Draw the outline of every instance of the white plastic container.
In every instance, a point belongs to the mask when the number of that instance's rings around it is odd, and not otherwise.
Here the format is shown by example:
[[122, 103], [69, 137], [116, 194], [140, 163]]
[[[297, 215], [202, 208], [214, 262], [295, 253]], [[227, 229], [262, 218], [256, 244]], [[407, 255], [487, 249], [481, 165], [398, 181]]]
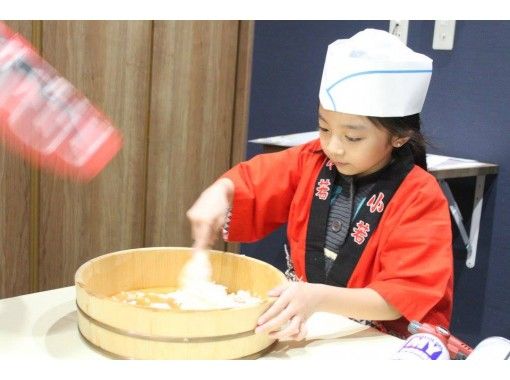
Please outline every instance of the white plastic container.
[[468, 356], [466, 360], [510, 360], [510, 340], [506, 339], [502, 337], [489, 337], [480, 342], [475, 348], [472, 353]]
[[447, 348], [439, 338], [431, 334], [425, 333], [418, 333], [412, 335], [406, 340], [404, 344], [395, 355], [393, 355], [392, 359], [401, 360], [449, 360], [450, 356]]

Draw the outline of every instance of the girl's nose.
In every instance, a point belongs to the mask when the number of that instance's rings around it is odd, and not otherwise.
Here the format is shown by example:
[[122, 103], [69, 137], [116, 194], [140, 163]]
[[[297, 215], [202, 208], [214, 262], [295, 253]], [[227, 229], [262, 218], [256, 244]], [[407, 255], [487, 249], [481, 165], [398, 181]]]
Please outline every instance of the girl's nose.
[[333, 136], [332, 136], [328, 144], [328, 151], [334, 156], [341, 156], [345, 153], [343, 145], [340, 138]]

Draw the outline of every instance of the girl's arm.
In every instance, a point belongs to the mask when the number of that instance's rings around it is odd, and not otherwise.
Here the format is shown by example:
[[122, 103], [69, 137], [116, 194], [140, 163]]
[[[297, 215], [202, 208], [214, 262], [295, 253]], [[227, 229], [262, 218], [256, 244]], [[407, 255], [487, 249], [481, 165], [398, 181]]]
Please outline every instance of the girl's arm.
[[220, 178], [209, 187], [203, 191], [197, 200], [187, 212], [187, 216], [191, 223], [192, 235], [195, 242], [194, 247], [201, 249], [205, 249], [213, 245], [217, 238], [220, 230], [224, 224], [226, 214], [232, 203], [232, 199], [234, 191], [234, 184], [229, 178]]
[[259, 318], [256, 333], [269, 333], [271, 337], [279, 339], [286, 338], [300, 340], [306, 336], [305, 323], [313, 312], [322, 311], [340, 314], [351, 318], [367, 320], [392, 320], [397, 319], [402, 315], [372, 288], [343, 288], [327, 285], [295, 282], [273, 289], [268, 295], [278, 297], [274, 304]]
[[323, 311], [340, 314], [351, 318], [367, 320], [393, 320], [401, 317], [400, 313], [381, 296], [375, 290], [368, 288], [342, 288], [320, 284], [310, 284], [316, 294], [319, 301], [318, 306], [318, 311]]

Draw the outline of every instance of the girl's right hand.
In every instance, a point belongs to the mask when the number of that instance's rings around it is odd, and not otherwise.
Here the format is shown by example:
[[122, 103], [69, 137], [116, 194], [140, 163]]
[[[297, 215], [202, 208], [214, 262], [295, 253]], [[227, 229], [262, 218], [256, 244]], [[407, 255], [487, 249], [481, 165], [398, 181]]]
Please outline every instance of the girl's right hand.
[[202, 193], [186, 214], [191, 223], [192, 232], [192, 236], [195, 242], [193, 247], [201, 249], [206, 249], [213, 245], [217, 239], [219, 233], [225, 222], [225, 218], [231, 204], [234, 191], [234, 183], [229, 179], [222, 177], [205, 190]]

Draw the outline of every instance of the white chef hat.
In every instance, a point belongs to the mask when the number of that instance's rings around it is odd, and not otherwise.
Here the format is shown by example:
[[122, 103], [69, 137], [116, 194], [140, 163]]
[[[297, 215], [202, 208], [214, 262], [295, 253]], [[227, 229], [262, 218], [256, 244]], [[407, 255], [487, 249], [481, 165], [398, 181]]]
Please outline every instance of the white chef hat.
[[322, 107], [328, 110], [358, 115], [382, 117], [398, 117], [419, 113], [423, 107], [432, 72], [432, 59], [422, 54], [417, 53], [410, 49], [395, 36], [385, 31], [372, 29], [365, 29], [349, 39], [338, 40], [329, 45], [324, 66], [319, 96]]

